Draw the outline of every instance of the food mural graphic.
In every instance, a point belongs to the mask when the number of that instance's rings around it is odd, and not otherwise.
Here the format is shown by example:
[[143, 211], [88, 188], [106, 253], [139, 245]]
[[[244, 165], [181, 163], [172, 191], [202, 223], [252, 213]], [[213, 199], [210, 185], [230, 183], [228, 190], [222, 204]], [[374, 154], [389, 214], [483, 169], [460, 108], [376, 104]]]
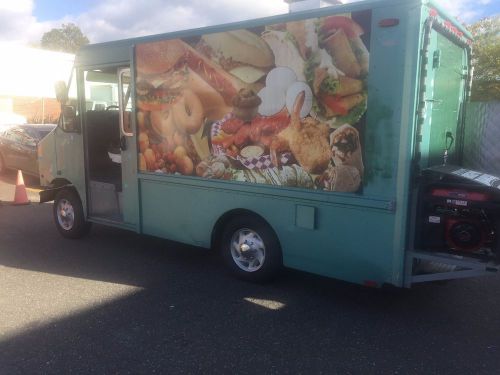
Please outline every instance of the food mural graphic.
[[366, 107], [366, 79], [368, 74], [370, 15], [353, 13], [291, 22], [263, 27], [208, 34], [192, 38], [165, 40], [136, 45], [136, 98], [140, 171], [173, 174], [343, 192], [360, 191], [364, 173], [362, 146]]

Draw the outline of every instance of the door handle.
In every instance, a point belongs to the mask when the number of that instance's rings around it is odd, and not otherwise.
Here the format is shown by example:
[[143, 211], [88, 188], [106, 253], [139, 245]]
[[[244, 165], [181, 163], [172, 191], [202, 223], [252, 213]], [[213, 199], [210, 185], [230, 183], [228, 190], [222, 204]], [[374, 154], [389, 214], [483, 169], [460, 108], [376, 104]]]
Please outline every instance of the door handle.
[[447, 165], [448, 158], [449, 154], [449, 151], [453, 145], [454, 141], [454, 137], [452, 132], [451, 131], [447, 131], [445, 134], [445, 148], [443, 156], [443, 165]]
[[438, 104], [442, 104], [443, 102], [443, 100], [437, 99], [425, 99], [426, 102], [436, 103]]
[[451, 131], [447, 131], [446, 133], [445, 148], [446, 150], [450, 150], [453, 145], [454, 141], [454, 137], [452, 132]]

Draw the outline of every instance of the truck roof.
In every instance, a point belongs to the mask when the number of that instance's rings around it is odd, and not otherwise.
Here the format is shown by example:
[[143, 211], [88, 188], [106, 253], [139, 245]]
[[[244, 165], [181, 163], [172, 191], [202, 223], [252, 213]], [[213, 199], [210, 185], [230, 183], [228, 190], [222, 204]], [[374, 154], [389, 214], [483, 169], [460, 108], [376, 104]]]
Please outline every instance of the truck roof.
[[[116, 64], [129, 62], [131, 58], [131, 47], [139, 43], [142, 43], [165, 39], [182, 38], [204, 34], [224, 31], [242, 28], [249, 28], [298, 19], [302, 19], [307, 16], [314, 17], [320, 17], [331, 13], [331, 7], [320, 8], [255, 19], [209, 26], [204, 27], [124, 39], [86, 45], [81, 48], [78, 52], [75, 59], [75, 66], [83, 65], [87, 66], [107, 64]], [[441, 16], [448, 20], [461, 31], [470, 39], [473, 39], [467, 29], [438, 4], [437, 0], [365, 0], [357, 2], [345, 4], [335, 5], [336, 13], [345, 13], [367, 9], [372, 9], [393, 4], [396, 5], [409, 4], [428, 4], [437, 10]]]

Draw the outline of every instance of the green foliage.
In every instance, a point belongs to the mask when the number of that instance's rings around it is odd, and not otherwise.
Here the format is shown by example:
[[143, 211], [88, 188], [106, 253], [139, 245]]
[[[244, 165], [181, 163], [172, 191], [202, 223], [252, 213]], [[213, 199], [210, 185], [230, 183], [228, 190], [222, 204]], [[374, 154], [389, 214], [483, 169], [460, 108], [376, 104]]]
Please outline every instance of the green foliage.
[[72, 23], [62, 24], [62, 28], [55, 28], [43, 34], [41, 41], [41, 47], [45, 49], [70, 53], [76, 53], [80, 47], [89, 43], [89, 39], [83, 34], [79, 27]]
[[472, 86], [471, 100], [476, 101], [483, 101], [500, 100], [500, 16], [496, 16], [483, 19], [469, 26], [468, 28], [474, 37], [472, 61], [474, 68], [474, 74]]

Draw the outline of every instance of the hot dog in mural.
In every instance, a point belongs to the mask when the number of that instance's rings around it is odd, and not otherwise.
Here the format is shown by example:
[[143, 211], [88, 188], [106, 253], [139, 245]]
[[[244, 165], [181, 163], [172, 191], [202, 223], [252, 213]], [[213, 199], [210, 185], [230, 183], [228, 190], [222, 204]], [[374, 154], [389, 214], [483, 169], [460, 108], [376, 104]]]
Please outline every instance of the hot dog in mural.
[[353, 13], [285, 23], [258, 28], [214, 33], [191, 38], [166, 40], [136, 45], [136, 99], [139, 151], [139, 170], [144, 171], [217, 179], [344, 192], [358, 192], [363, 182], [364, 169], [362, 148], [364, 120], [367, 105], [366, 84], [369, 64], [368, 39], [370, 17]]

